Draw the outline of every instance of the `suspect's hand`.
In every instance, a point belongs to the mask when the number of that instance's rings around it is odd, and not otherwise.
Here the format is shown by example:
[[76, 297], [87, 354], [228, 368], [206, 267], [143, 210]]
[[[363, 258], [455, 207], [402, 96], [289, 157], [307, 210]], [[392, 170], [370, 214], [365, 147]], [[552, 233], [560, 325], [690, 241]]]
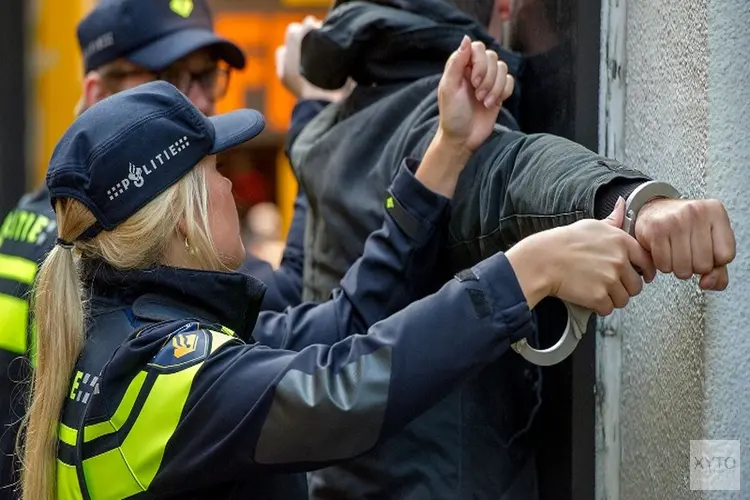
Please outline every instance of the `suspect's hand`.
[[[512, 76], [507, 74], [507, 67], [504, 62], [499, 62], [496, 52], [484, 50], [484, 45], [479, 42], [472, 45], [469, 37], [465, 35], [459, 47], [449, 58], [438, 88], [439, 127], [424, 156], [416, 177], [428, 188], [449, 198], [453, 195], [459, 176], [474, 152], [491, 134], [503, 101], [512, 94], [514, 83]], [[476, 79], [477, 84], [472, 83], [472, 78]]]
[[304, 37], [311, 30], [320, 28], [322, 21], [312, 16], [307, 16], [302, 23], [290, 23], [286, 29], [285, 44], [276, 49], [275, 57], [277, 76], [286, 88], [299, 99], [317, 99], [335, 102], [340, 100], [347, 96], [353, 87], [354, 83], [350, 82], [341, 89], [330, 91], [321, 89], [313, 85], [301, 75], [301, 65], [300, 60], [301, 44]]
[[695, 274], [701, 275], [700, 285], [702, 289], [715, 290], [722, 290], [727, 287], [729, 278], [726, 266], [735, 259], [736, 251], [736, 244], [733, 230], [726, 210], [722, 203], [716, 200], [679, 200], [657, 199], [646, 204], [641, 210], [636, 221], [635, 234], [638, 241], [650, 253], [657, 268], [664, 273], [674, 273], [679, 279], [689, 279]]
[[[608, 315], [616, 308], [623, 308], [631, 298], [642, 291], [643, 281], [652, 282], [656, 271], [650, 255], [635, 239], [621, 230], [624, 214], [624, 200], [620, 199], [610, 217], [602, 221], [587, 219], [570, 225], [539, 233], [523, 240], [506, 253], [515, 271], [530, 307], [548, 294], [593, 310], [602, 315]], [[638, 274], [634, 266], [641, 269], [643, 277]]]
[[480, 42], [471, 43], [469, 37], [465, 36], [459, 48], [450, 57], [446, 65], [438, 90], [438, 96], [440, 115], [440, 134], [459, 148], [463, 148], [469, 152], [475, 151], [491, 134], [503, 101], [512, 95], [515, 81], [508, 71], [506, 63], [498, 60], [497, 52], [489, 50]]

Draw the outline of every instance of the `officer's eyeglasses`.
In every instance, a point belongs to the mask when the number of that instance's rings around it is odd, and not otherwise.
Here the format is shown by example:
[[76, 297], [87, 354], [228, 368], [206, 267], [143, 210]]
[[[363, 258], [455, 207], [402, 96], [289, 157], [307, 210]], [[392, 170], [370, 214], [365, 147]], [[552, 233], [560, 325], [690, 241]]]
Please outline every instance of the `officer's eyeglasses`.
[[101, 73], [105, 79], [118, 80], [132, 76], [145, 75], [152, 75], [158, 80], [162, 80], [172, 84], [184, 94], [188, 96], [194, 85], [199, 85], [202, 91], [214, 101], [223, 98], [226, 94], [228, 87], [230, 75], [230, 68], [223, 65], [218, 65], [200, 72], [192, 72], [180, 67], [171, 67], [159, 73], [153, 73], [143, 69], [122, 69], [114, 68]]
[[218, 66], [199, 72], [192, 72], [179, 67], [171, 68], [157, 74], [157, 79], [167, 81], [173, 85], [186, 95], [188, 96], [194, 85], [198, 85], [204, 93], [214, 100], [222, 99], [226, 94], [229, 82], [230, 74], [230, 69], [225, 66]]

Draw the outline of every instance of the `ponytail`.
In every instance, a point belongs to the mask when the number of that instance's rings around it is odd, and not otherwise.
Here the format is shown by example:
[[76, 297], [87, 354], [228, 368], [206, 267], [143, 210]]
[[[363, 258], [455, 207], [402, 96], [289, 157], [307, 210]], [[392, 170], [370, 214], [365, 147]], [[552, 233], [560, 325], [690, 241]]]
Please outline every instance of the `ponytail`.
[[[44, 260], [35, 282], [33, 302], [33, 317], [36, 329], [37, 362], [32, 381], [30, 406], [24, 422], [25, 426], [22, 481], [22, 493], [24, 499], [47, 500], [55, 497], [54, 487], [55, 483], [58, 423], [74, 366], [83, 346], [84, 332], [84, 309], [81, 296], [81, 285], [72, 249], [56, 245]], [[72, 241], [95, 220], [93, 215], [77, 201], [64, 199], [56, 203], [59, 236], [64, 240]]]
[[51, 487], [55, 483], [58, 422], [74, 365], [83, 345], [84, 315], [80, 291], [80, 286], [72, 251], [56, 245], [44, 261], [37, 278], [34, 299], [34, 316], [37, 332], [37, 363], [32, 384], [32, 398], [29, 410], [26, 430], [23, 481], [23, 498], [45, 500], [55, 498]]

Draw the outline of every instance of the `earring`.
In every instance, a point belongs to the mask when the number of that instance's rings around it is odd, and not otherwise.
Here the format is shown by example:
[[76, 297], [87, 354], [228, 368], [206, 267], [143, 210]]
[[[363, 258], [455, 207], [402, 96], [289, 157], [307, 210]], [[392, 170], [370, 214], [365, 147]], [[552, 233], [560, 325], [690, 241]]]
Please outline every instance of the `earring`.
[[184, 242], [186, 249], [186, 251], [189, 253], [187, 254], [193, 255], [194, 254], [194, 250], [189, 244], [187, 237], [186, 236]]

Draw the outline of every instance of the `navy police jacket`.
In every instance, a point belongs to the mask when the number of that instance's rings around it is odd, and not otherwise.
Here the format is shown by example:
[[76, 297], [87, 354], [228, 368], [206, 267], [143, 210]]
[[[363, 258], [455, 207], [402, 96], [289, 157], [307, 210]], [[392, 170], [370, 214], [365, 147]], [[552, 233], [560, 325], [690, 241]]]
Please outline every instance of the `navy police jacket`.
[[[28, 327], [30, 291], [39, 265], [55, 243], [57, 225], [47, 189], [45, 187], [23, 197], [16, 208], [7, 215], [0, 225], [0, 399], [7, 402], [0, 410], [0, 500], [18, 498], [14, 487], [20, 478], [14, 453], [17, 431], [24, 412], [28, 395], [29, 365], [27, 355], [34, 341]], [[302, 276], [307, 202], [303, 192], [299, 192], [295, 200], [293, 220], [288, 233], [282, 260], [278, 269], [274, 269], [269, 263], [249, 254], [238, 271], [260, 279], [267, 286], [262, 305], [263, 310], [279, 311], [301, 303]], [[307, 123], [328, 104], [324, 101], [301, 101], [296, 105], [287, 139], [289, 147]]]
[[88, 264], [84, 279], [92, 294], [92, 313], [84, 351], [74, 370], [59, 429], [57, 498], [268, 498], [293, 500], [307, 496], [303, 472], [333, 464], [370, 450], [450, 392], [458, 383], [506, 351], [511, 342], [533, 333], [531, 314], [509, 263], [501, 253], [458, 275], [435, 294], [407, 306], [435, 264], [440, 229], [446, 218], [448, 201], [420, 185], [406, 168], [400, 170], [388, 194], [384, 224], [367, 241], [364, 255], [347, 274], [330, 301], [319, 305], [303, 304], [284, 313], [258, 312], [264, 285], [242, 274], [167, 268], [122, 272], [98, 262]]

